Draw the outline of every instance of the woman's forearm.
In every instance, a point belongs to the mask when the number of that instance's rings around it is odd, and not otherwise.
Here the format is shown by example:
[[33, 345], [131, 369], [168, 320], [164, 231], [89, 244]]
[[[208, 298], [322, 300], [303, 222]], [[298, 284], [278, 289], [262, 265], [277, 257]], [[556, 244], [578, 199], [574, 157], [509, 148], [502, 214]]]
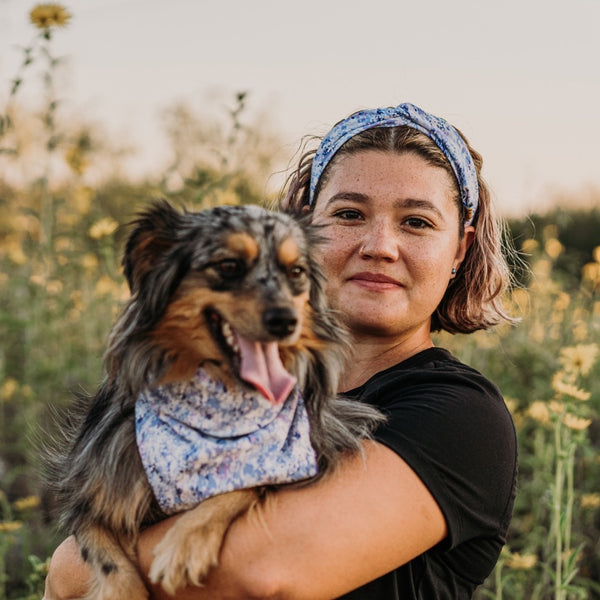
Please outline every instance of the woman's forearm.
[[[189, 587], [170, 597], [160, 586], [149, 586], [155, 600], [248, 600], [252, 598], [302, 600], [325, 600], [337, 597], [405, 563], [441, 541], [447, 533], [444, 517], [428, 490], [405, 462], [392, 451], [378, 443], [366, 443], [364, 457], [358, 455], [348, 456], [331, 476], [305, 488], [283, 489], [272, 495], [264, 506], [240, 517], [231, 526], [225, 538], [218, 566], [212, 570], [203, 587]], [[81, 559], [74, 541], [71, 537], [53, 559], [49, 587], [56, 595], [47, 594], [47, 600], [62, 600], [83, 596], [82, 587], [89, 579], [90, 572]], [[173, 517], [143, 531], [138, 547], [140, 568], [147, 578], [153, 558], [153, 550], [178, 517]]]

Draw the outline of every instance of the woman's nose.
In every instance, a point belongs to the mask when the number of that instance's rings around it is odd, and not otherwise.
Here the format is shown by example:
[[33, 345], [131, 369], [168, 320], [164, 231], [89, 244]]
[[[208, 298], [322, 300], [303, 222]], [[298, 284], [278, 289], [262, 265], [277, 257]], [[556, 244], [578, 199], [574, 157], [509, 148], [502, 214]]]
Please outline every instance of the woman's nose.
[[397, 234], [392, 224], [385, 221], [379, 221], [374, 223], [365, 231], [360, 241], [359, 250], [359, 255], [364, 258], [383, 259], [383, 260], [394, 261], [398, 259], [400, 255], [399, 242], [397, 238]]

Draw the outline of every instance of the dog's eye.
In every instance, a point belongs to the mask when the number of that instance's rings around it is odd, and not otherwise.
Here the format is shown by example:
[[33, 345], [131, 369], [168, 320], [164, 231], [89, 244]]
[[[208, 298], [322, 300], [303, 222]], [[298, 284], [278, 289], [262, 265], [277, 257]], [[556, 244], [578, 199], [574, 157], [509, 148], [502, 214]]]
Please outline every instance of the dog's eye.
[[220, 276], [226, 279], [232, 279], [240, 277], [245, 274], [245, 265], [242, 260], [232, 259], [224, 259], [214, 265]]
[[293, 280], [297, 280], [302, 278], [305, 275], [306, 271], [304, 268], [298, 265], [295, 265], [288, 269], [288, 275], [289, 279]]

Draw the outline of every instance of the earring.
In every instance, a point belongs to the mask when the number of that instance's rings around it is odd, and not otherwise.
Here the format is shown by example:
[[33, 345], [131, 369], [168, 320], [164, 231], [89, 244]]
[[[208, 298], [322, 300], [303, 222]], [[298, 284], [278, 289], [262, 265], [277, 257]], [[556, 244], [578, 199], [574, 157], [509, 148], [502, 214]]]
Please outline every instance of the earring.
[[456, 268], [453, 267], [451, 273], [453, 275], [455, 275], [457, 271], [456, 272]]

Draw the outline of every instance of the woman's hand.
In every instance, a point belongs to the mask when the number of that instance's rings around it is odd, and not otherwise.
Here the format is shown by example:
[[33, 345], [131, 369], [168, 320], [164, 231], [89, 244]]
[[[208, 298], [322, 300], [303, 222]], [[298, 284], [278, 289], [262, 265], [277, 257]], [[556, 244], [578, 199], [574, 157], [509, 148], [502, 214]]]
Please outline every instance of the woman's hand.
[[52, 556], [48, 575], [45, 582], [45, 592], [43, 600], [75, 600], [84, 597], [91, 586], [92, 572], [82, 559], [75, 539], [72, 535], [59, 545]]

